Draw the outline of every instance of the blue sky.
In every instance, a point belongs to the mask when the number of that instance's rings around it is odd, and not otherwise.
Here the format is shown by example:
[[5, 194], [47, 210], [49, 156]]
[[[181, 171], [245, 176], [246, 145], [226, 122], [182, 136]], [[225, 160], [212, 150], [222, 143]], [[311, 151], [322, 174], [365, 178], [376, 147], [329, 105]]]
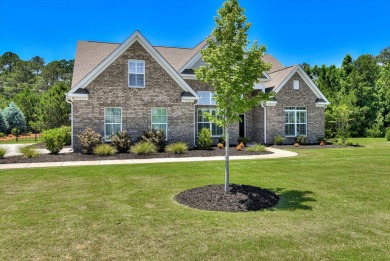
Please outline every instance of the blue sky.
[[[9, 51], [16, 52], [23, 59], [29, 59], [35, 55], [43, 56], [47, 62], [56, 59], [74, 59], [77, 40], [90, 40], [114, 42], [122, 42], [137, 29], [154, 45], [161, 45], [183, 47], [192, 47], [206, 37], [214, 26], [214, 16], [224, 0], [126, 0], [95, 1], [87, 0], [0, 0], [0, 54]], [[333, 64], [340, 65], [345, 54], [349, 53], [355, 58], [362, 54], [377, 54], [384, 48], [390, 45], [390, 0], [277, 0], [241, 0], [240, 4], [246, 9], [247, 18], [252, 24], [249, 35], [251, 41], [256, 39], [267, 47], [267, 52], [272, 54], [286, 65], [307, 62], [311, 64]]]

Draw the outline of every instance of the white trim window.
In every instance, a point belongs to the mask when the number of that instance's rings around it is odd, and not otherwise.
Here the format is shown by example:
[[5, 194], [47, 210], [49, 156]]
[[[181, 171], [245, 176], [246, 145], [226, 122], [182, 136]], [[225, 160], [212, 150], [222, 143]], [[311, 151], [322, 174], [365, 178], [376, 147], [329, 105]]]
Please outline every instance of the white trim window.
[[214, 123], [210, 122], [205, 115], [206, 112], [209, 113], [214, 116], [216, 115], [216, 110], [214, 109], [198, 109], [198, 133], [204, 128], [208, 128], [210, 131], [213, 137], [219, 137], [223, 135], [223, 128], [218, 126]]
[[200, 105], [216, 105], [216, 102], [213, 97], [214, 97], [214, 93], [209, 91], [198, 91], [197, 93], [199, 96], [200, 97], [198, 103]]
[[295, 137], [299, 135], [307, 135], [307, 109], [304, 107], [285, 107], [285, 136], [288, 137]]
[[167, 108], [157, 107], [156, 108], [152, 108], [152, 110], [151, 115], [152, 113], [151, 122], [151, 128], [157, 130], [163, 130], [166, 137], [169, 135], [167, 135], [168, 127], [167, 112]]
[[129, 60], [128, 63], [128, 87], [137, 88], [144, 88], [145, 86], [145, 61], [141, 60]]
[[105, 141], [109, 141], [111, 140], [111, 136], [116, 134], [118, 131], [122, 131], [122, 108], [118, 107], [106, 107], [104, 110], [104, 133]]

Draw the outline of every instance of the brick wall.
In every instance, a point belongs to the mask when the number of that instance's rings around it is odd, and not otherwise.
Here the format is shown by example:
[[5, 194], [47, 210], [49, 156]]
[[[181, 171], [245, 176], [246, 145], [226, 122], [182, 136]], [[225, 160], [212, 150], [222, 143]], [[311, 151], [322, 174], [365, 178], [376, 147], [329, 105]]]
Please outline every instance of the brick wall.
[[[184, 80], [188, 83], [187, 84], [191, 86], [193, 90], [197, 92], [200, 91], [214, 91], [214, 89], [207, 84], [202, 82], [198, 80]], [[237, 123], [230, 126], [229, 125], [230, 144], [234, 144], [233, 145], [237, 144], [237, 140], [239, 136], [239, 124]], [[205, 108], [203, 109], [215, 108], [215, 106], [201, 105], [196, 105], [195, 108], [195, 113], [196, 125], [197, 127], [197, 123], [198, 115], [197, 116], [198, 109]], [[214, 137], [216, 138], [213, 138], [213, 144], [217, 144], [218, 142], [218, 137]], [[196, 138], [198, 135], [198, 131], [196, 126]]]
[[[192, 148], [194, 139], [194, 102], [181, 102], [181, 95], [183, 90], [138, 42], [136, 42], [94, 80], [89, 85], [86, 89], [89, 91], [89, 101], [74, 101], [74, 135], [88, 127], [92, 128], [103, 136], [104, 134], [104, 107], [122, 107], [122, 129], [127, 130], [133, 141], [141, 134], [143, 130], [148, 130], [151, 126], [151, 108], [156, 107], [166, 107], [168, 112], [168, 131], [167, 136], [169, 142], [186, 141]], [[145, 60], [145, 88], [128, 88], [128, 59]], [[80, 149], [77, 142], [77, 138], [74, 137], [76, 151]]]
[[[285, 116], [284, 107], [307, 107], [307, 143], [316, 143], [318, 136], [324, 136], [325, 127], [324, 124], [324, 107], [316, 107], [316, 96], [297, 72], [287, 83], [276, 96], [277, 104], [276, 106], [267, 106], [267, 143], [273, 143], [273, 137], [277, 135], [285, 136]], [[299, 80], [300, 86], [299, 90], [293, 90], [293, 80]], [[285, 143], [289, 144], [293, 143], [293, 138], [286, 138]]]

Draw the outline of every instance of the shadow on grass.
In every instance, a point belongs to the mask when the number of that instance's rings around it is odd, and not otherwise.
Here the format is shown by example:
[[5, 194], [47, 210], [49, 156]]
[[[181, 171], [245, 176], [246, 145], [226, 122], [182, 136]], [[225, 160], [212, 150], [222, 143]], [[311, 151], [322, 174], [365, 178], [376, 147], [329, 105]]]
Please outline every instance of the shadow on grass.
[[275, 193], [279, 195], [280, 198], [278, 203], [275, 207], [275, 210], [312, 210], [312, 206], [305, 205], [306, 202], [311, 202], [316, 201], [315, 199], [310, 196], [314, 193], [310, 191], [288, 190], [281, 188], [272, 189]]

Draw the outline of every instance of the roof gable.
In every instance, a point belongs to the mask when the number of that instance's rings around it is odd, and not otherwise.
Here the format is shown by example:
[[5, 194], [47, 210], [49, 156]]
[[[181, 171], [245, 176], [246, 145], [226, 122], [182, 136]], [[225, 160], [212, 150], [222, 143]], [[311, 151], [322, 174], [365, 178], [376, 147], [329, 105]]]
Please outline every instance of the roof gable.
[[116, 48], [105, 58], [99, 63], [96, 61], [94, 62], [99, 64], [84, 77], [73, 86], [69, 93], [71, 94], [80, 88], [84, 88], [87, 86], [111, 64], [125, 51], [133, 44], [137, 41], [163, 68], [179, 85], [184, 91], [193, 94], [194, 98], [198, 98], [198, 96], [194, 90], [185, 82], [175, 70], [163, 57], [137, 30], [122, 44]]
[[276, 79], [274, 79], [269, 83], [273, 84], [272, 83], [278, 84], [274, 86], [270, 86], [268, 87], [273, 87], [273, 90], [276, 94], [282, 89], [295, 73], [298, 73], [300, 76], [305, 82], [317, 97], [320, 100], [325, 101], [321, 103], [327, 104], [326, 105], [330, 103], [327, 99], [314, 83], [302, 68], [302, 67], [298, 65], [294, 65], [294, 66], [286, 68], [286, 69], [275, 72], [270, 74], [271, 78], [276, 77]]

